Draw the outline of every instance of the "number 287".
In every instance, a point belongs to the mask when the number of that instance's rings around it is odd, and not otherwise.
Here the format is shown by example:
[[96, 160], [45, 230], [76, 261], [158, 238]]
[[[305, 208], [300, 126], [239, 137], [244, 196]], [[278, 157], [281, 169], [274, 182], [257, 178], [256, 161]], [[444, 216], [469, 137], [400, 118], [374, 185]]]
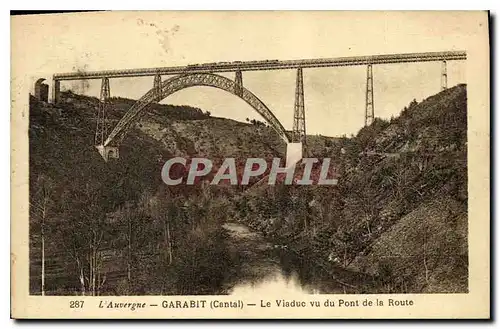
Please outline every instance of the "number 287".
[[69, 305], [71, 309], [72, 308], [83, 308], [84, 305], [84, 301], [70, 301]]

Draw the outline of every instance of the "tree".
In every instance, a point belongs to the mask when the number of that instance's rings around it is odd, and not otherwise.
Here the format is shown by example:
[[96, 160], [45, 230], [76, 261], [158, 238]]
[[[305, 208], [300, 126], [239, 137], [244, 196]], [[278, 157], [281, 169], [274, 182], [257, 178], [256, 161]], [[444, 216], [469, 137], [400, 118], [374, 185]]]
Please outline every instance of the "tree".
[[429, 227], [427, 223], [424, 223], [423, 232], [423, 241], [422, 245], [423, 257], [423, 262], [425, 273], [424, 271], [426, 283], [428, 286], [429, 282], [429, 270], [428, 263], [429, 261], [428, 256], [428, 252], [429, 246], [428, 248], [429, 231]]
[[144, 277], [148, 275], [146, 269], [148, 266], [140, 255], [152, 255], [156, 253], [156, 245], [158, 229], [152, 225], [151, 217], [147, 215], [147, 211], [151, 202], [146, 192], [140, 198], [140, 202], [127, 201], [114, 212], [110, 216], [112, 221], [108, 240], [110, 247], [120, 251], [122, 256], [123, 266], [126, 277], [118, 286], [119, 294], [128, 295], [140, 293], [152, 282], [144, 282]]
[[372, 234], [372, 223], [376, 216], [377, 211], [376, 196], [376, 192], [367, 183], [367, 185], [358, 189], [354, 189], [352, 192], [352, 199], [350, 200], [355, 209], [357, 209], [361, 219], [365, 226], [368, 235], [371, 236]]
[[168, 261], [168, 265], [172, 264], [174, 256], [173, 255], [173, 228], [174, 206], [172, 203], [171, 195], [168, 190], [164, 189], [159, 190], [151, 207], [151, 214], [153, 218], [161, 224], [163, 235], [163, 243]]
[[89, 183], [79, 185], [75, 183], [72, 189], [66, 190], [62, 197], [63, 208], [66, 219], [61, 226], [63, 233], [63, 242], [71, 257], [75, 262], [82, 295], [89, 295], [94, 296], [99, 295], [107, 277], [102, 275], [103, 263], [103, 251], [105, 236], [108, 232], [109, 228], [107, 221], [106, 214], [103, 210], [99, 193], [99, 186], [94, 186]]
[[121, 246], [123, 240], [125, 242], [126, 256], [127, 289], [127, 293], [130, 293], [130, 290], [132, 278], [132, 251], [132, 246], [134, 231], [134, 213], [130, 203], [126, 203], [125, 205], [119, 208], [115, 215], [119, 224], [118, 227], [119, 233], [118, 231], [119, 242]]
[[53, 204], [52, 196], [54, 184], [50, 178], [43, 175], [37, 177], [30, 202], [30, 218], [35, 221], [40, 225], [41, 251], [41, 296], [45, 295], [45, 245], [46, 223], [49, 216], [52, 210]]

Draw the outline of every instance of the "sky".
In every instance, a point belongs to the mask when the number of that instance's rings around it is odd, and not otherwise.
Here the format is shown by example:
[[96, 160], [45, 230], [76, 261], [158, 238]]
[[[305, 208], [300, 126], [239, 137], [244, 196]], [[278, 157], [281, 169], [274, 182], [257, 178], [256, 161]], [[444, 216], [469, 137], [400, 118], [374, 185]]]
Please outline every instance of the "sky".
[[[486, 27], [464, 24], [471, 14], [463, 12], [324, 12], [117, 12], [34, 16], [22, 19], [12, 18], [13, 46], [29, 44], [28, 50], [19, 55], [29, 76], [20, 77], [32, 82], [41, 77], [49, 79], [55, 73], [112, 69], [172, 66], [211, 62], [256, 60], [325, 58], [414, 52], [467, 50], [468, 40]], [[304, 86], [307, 133], [334, 136], [355, 134], [364, 125], [366, 74], [366, 66], [304, 69]], [[375, 116], [387, 119], [398, 114], [413, 99], [421, 100], [440, 91], [441, 62], [376, 65], [373, 69]], [[262, 100], [286, 128], [292, 130], [296, 70], [270, 71], [243, 72], [243, 85]], [[239, 98], [224, 91], [208, 87], [195, 87], [180, 91], [166, 98], [162, 103], [195, 106], [211, 112], [213, 116], [225, 117], [243, 121], [247, 118], [262, 119], [252, 108]], [[111, 95], [137, 99], [147, 92], [153, 85], [153, 77], [119, 78], [110, 80]], [[448, 87], [466, 82], [466, 61], [449, 61], [448, 66]], [[60, 87], [93, 96], [99, 96], [100, 80], [91, 80], [87, 82], [63, 82]], [[221, 75], [234, 78], [233, 73]]]

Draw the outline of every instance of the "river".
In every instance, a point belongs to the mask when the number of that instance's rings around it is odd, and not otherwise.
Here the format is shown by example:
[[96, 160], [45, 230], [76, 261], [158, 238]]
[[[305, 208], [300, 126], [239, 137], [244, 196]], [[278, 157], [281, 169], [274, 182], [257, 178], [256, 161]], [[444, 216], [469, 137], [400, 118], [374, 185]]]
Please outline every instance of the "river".
[[265, 239], [262, 233], [255, 231], [240, 223], [228, 222], [222, 226], [228, 233], [231, 252], [238, 261], [238, 265], [232, 276], [225, 284], [224, 290], [231, 294], [255, 293], [261, 291], [266, 294], [275, 291], [291, 293], [316, 294], [348, 293], [358, 289], [353, 286], [345, 283], [344, 279], [352, 280], [352, 278], [341, 278], [346, 276], [347, 271], [339, 271], [333, 275], [305, 257], [300, 257], [286, 246], [277, 245]]

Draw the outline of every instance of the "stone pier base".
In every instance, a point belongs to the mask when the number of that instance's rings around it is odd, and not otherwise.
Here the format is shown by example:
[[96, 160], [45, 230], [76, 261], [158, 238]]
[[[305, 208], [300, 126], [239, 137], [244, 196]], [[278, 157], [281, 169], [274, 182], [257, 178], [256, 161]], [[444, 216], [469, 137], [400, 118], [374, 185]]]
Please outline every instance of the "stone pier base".
[[298, 142], [300, 143], [287, 143], [286, 158], [286, 167], [288, 168], [290, 167], [301, 160], [303, 156], [302, 149], [302, 143]]
[[107, 162], [111, 159], [118, 159], [119, 157], [119, 151], [118, 147], [111, 146], [97, 145], [96, 146], [96, 147], [98, 151], [105, 161]]

